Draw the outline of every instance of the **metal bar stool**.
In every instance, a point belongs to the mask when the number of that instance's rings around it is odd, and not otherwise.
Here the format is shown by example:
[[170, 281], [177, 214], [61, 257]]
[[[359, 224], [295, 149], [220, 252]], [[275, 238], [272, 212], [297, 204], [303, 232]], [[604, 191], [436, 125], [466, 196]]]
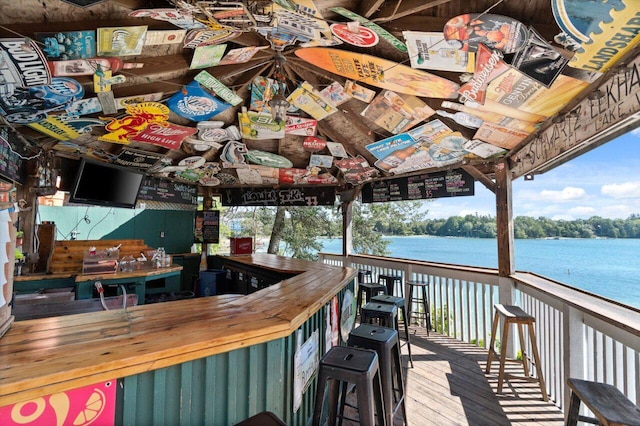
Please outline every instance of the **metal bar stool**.
[[367, 323], [389, 328], [396, 329], [397, 319], [397, 307], [394, 305], [376, 302], [369, 302], [362, 307], [361, 314], [361, 323]]
[[[495, 311], [486, 369], [486, 373], [489, 374], [493, 357], [498, 357], [494, 348], [500, 317], [504, 318], [504, 326], [501, 344], [500, 364], [497, 393], [501, 393], [502, 389], [503, 381], [508, 378], [524, 380], [539, 383], [542, 395], [544, 401], [548, 401], [545, 383], [543, 378], [541, 365], [535, 337], [534, 326], [535, 318], [527, 313], [517, 306], [497, 304], [494, 305]], [[507, 342], [509, 338], [509, 328], [512, 323], [518, 325], [519, 336], [523, 362], [524, 376], [513, 375], [505, 373], [505, 367], [507, 346]], [[529, 358], [525, 350], [524, 329], [525, 324], [527, 325], [533, 354], [537, 377], [530, 377], [528, 364]]]
[[328, 400], [328, 425], [334, 426], [339, 415], [337, 411], [338, 407], [339, 386], [342, 382], [344, 389], [348, 383], [354, 384], [357, 395], [358, 413], [360, 424], [367, 426], [373, 426], [375, 422], [375, 413], [378, 413], [379, 425], [386, 425], [378, 358], [375, 351], [351, 347], [335, 346], [326, 353], [320, 361], [313, 417], [313, 426], [320, 426], [324, 403], [327, 381], [329, 385]]
[[366, 283], [372, 283], [372, 272], [371, 270], [363, 269], [358, 269], [358, 282], [359, 284]]
[[[429, 307], [428, 293], [427, 289], [429, 285], [429, 282], [417, 281], [407, 281], [407, 285], [409, 286], [408, 293], [408, 307], [409, 305], [407, 321], [410, 322], [414, 312], [421, 317], [420, 319], [424, 318], [427, 331], [427, 336], [429, 336], [429, 332], [432, 328], [430, 306]], [[413, 303], [417, 302], [419, 307], [422, 303], [423, 312], [417, 311], [413, 311]], [[417, 289], [418, 293], [417, 297], [414, 296], [414, 290]]]
[[403, 279], [402, 275], [379, 274], [378, 279], [378, 283], [386, 285], [387, 290], [387, 294], [392, 295], [396, 295], [395, 288], [397, 283], [399, 290], [399, 296], [404, 297], [404, 290], [402, 285]]
[[371, 282], [371, 270], [358, 270], [358, 291], [356, 301], [356, 306], [357, 310], [356, 315], [360, 314], [363, 301], [365, 304], [370, 301], [372, 297], [382, 293], [383, 294], [387, 294], [387, 287], [383, 284], [375, 283]]
[[[411, 367], [413, 368], [413, 364], [411, 348], [410, 337], [408, 326], [408, 322], [406, 313], [405, 308], [405, 299], [402, 297], [393, 296], [389, 295], [379, 295], [371, 298], [372, 303], [376, 303], [374, 302], [393, 305], [402, 313], [405, 335]], [[399, 315], [396, 315], [395, 320], [395, 329], [399, 331]]]
[[400, 344], [397, 331], [384, 327], [378, 327], [368, 324], [362, 324], [350, 332], [348, 341], [348, 345], [373, 350], [378, 354], [380, 371], [382, 383], [383, 402], [384, 402], [388, 425], [393, 425], [393, 420], [396, 412], [401, 406], [404, 420], [404, 424], [408, 424], [406, 411], [404, 381], [402, 371], [400, 348]]

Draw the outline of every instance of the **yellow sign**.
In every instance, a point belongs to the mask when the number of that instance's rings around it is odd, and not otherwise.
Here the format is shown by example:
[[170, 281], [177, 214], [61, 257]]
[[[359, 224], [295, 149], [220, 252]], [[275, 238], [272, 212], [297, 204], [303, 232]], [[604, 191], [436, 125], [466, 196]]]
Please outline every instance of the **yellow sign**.
[[579, 68], [591, 71], [604, 72], [610, 68], [624, 55], [640, 43], [640, 12], [636, 1], [626, 1], [630, 5], [619, 11], [612, 9], [609, 13], [613, 19], [612, 24], [600, 23], [601, 32], [590, 34], [591, 42], [581, 43], [582, 48], [568, 64], [572, 67]]
[[141, 104], [127, 105], [125, 111], [128, 115], [122, 118], [106, 117], [102, 119], [109, 121], [105, 128], [108, 133], [97, 138], [100, 140], [113, 143], [128, 145], [130, 142], [130, 138], [136, 135], [150, 124], [157, 124], [164, 127], [169, 117], [169, 108], [163, 104], [155, 102], [146, 102]]
[[297, 56], [314, 65], [330, 72], [360, 82], [401, 93], [422, 97], [453, 99], [457, 98], [457, 93], [459, 85], [441, 77], [395, 62], [373, 56], [335, 49], [315, 47], [299, 49], [294, 52]]
[[48, 116], [47, 118], [38, 122], [28, 124], [28, 126], [46, 135], [59, 140], [71, 140], [77, 138], [81, 135], [78, 131], [56, 116]]

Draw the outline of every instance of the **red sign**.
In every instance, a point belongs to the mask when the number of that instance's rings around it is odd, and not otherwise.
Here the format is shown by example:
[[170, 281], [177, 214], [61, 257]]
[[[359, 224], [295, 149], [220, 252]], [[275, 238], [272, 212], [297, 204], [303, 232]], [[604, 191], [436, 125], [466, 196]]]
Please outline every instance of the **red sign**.
[[368, 28], [363, 26], [357, 26], [353, 32], [349, 29], [347, 24], [332, 24], [330, 27], [332, 33], [341, 40], [349, 44], [361, 47], [372, 47], [378, 44], [379, 38], [377, 34]]
[[253, 237], [230, 237], [230, 251], [231, 255], [247, 254], [251, 254], [253, 251]]
[[305, 151], [312, 152], [317, 152], [323, 150], [326, 146], [326, 140], [313, 136], [309, 136], [304, 139], [303, 143], [303, 147]]
[[488, 85], [490, 82], [508, 70], [509, 66], [502, 60], [502, 55], [497, 51], [493, 51], [482, 44], [478, 44], [477, 51], [474, 77], [468, 82], [462, 86], [458, 91], [465, 99], [482, 104], [484, 104]]
[[4, 426], [47, 425], [110, 425], [114, 424], [115, 418], [116, 390], [116, 380], [102, 382], [76, 389], [53, 394], [6, 406], [0, 408], [0, 423]]
[[130, 139], [134, 141], [148, 143], [174, 150], [180, 149], [181, 143], [185, 138], [194, 134], [197, 132], [197, 128], [181, 126], [170, 123], [164, 124], [151, 124]]

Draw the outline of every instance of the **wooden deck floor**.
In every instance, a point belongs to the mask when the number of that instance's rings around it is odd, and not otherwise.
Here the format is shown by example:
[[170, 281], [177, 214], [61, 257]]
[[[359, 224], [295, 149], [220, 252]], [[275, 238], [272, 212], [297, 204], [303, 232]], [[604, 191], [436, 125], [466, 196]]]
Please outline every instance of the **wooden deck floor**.
[[[531, 425], [560, 426], [564, 424], [563, 415], [553, 403], [543, 401], [537, 384], [522, 381], [512, 380], [503, 385], [503, 394], [496, 394], [498, 363], [495, 361], [490, 374], [484, 375], [488, 351], [432, 332], [428, 338], [424, 327], [412, 327], [410, 331], [414, 368], [408, 368], [408, 353], [406, 343], [402, 347], [407, 389], [406, 401], [408, 424], [412, 426], [436, 425], [440, 426], [457, 425], [491, 426], [498, 425]], [[515, 374], [522, 374], [521, 365], [514, 363], [507, 366], [507, 370]], [[394, 426], [403, 425], [401, 410], [399, 410], [394, 419]]]

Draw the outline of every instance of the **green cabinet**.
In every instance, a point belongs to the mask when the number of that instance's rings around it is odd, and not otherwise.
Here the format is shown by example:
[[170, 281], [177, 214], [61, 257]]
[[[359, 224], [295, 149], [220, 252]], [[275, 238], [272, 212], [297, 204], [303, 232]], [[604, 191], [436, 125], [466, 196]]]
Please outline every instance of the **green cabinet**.
[[32, 293], [37, 293], [46, 290], [66, 288], [75, 288], [75, 278], [71, 276], [64, 278], [52, 278], [48, 279], [46, 278], [23, 281], [18, 281], [14, 280], [13, 287], [15, 292], [19, 294]]

